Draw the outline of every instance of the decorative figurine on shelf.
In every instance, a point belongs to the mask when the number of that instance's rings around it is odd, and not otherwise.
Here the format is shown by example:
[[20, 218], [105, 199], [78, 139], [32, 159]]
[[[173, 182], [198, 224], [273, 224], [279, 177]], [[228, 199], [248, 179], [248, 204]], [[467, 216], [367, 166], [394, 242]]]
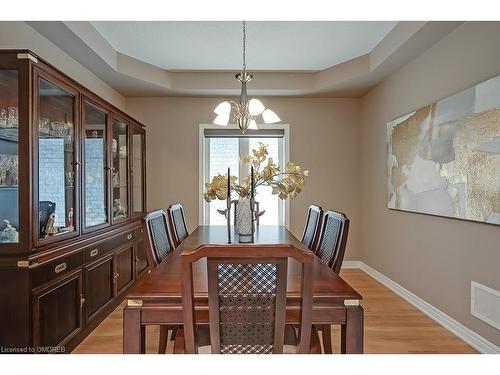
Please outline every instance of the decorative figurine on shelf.
[[113, 172], [112, 177], [113, 188], [114, 187], [119, 187], [120, 185], [120, 179], [119, 172]]
[[112, 151], [114, 155], [117, 153], [118, 149], [118, 143], [116, 139], [113, 139], [112, 142]]
[[121, 146], [119, 150], [119, 153], [121, 157], [127, 157], [127, 146]]
[[49, 217], [46, 224], [45, 231], [46, 232], [46, 236], [50, 237], [57, 233], [58, 233], [58, 229], [55, 225], [55, 213], [51, 213]]
[[17, 186], [18, 182], [18, 155], [6, 155], [0, 154], [0, 186]]
[[9, 220], [5, 219], [4, 219], [0, 227], [0, 243], [17, 243], [19, 240], [19, 234], [15, 228], [10, 224]]
[[9, 170], [6, 171], [5, 176], [4, 185], [8, 186], [12, 186], [16, 185], [16, 176], [15, 176], [13, 171], [9, 169]]
[[127, 215], [127, 211], [126, 207], [124, 207], [120, 199], [118, 198], [114, 200], [113, 205], [113, 214], [114, 218], [119, 218], [128, 216]]
[[74, 213], [73, 208], [69, 208], [71, 209], [69, 210], [66, 222], [66, 228], [71, 231], [75, 230], [74, 229], [73, 224], [73, 219]]

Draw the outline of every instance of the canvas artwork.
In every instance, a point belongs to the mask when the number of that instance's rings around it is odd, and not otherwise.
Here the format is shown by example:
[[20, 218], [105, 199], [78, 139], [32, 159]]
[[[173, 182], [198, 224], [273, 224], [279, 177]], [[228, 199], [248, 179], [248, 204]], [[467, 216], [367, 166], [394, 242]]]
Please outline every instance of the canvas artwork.
[[500, 225], [500, 75], [456, 94], [389, 122], [387, 135], [388, 147], [388, 208], [489, 223]]

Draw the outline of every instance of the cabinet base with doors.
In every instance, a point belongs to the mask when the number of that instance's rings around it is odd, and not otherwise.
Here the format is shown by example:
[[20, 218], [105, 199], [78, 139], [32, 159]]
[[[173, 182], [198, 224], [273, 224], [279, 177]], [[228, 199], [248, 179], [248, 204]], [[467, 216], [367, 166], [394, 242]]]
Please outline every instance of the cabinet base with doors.
[[56, 69], [31, 52], [23, 50], [0, 50], [0, 346], [4, 353], [50, 353], [69, 352], [121, 302], [126, 290], [148, 270], [141, 219], [146, 210], [145, 177], [145, 130], [144, 126]]

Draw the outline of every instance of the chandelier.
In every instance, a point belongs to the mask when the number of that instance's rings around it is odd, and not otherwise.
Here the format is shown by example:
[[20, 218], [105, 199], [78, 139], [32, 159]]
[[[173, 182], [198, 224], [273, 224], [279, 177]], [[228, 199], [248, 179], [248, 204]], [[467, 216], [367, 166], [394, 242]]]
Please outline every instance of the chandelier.
[[214, 109], [214, 113], [217, 115], [213, 122], [214, 124], [222, 126], [227, 126], [231, 117], [231, 113], [233, 110], [233, 120], [244, 133], [248, 129], [257, 129], [256, 119], [260, 114], [265, 124], [275, 123], [281, 121], [279, 117], [271, 110], [265, 107], [260, 100], [254, 98], [249, 100], [247, 94], [247, 84], [254, 76], [246, 71], [246, 25], [244, 20], [243, 22], [243, 66], [242, 71], [236, 74], [235, 77], [241, 84], [241, 92], [239, 102], [232, 101], [226, 101], [222, 102]]

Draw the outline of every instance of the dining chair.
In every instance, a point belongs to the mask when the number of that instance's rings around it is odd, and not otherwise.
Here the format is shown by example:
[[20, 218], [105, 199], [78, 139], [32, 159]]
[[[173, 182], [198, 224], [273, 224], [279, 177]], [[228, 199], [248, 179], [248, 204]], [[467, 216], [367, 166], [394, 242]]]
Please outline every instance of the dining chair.
[[338, 274], [340, 270], [342, 263], [346, 246], [349, 227], [349, 219], [342, 213], [334, 211], [326, 211], [323, 217], [323, 221], [321, 227], [321, 231], [317, 247], [315, 252], [318, 257]]
[[[313, 253], [286, 246], [267, 248], [253, 248], [249, 246], [240, 249], [212, 246], [204, 246], [195, 251], [181, 255], [182, 269], [182, 282], [183, 328], [179, 329], [174, 347], [174, 353], [225, 354], [259, 354], [320, 352], [319, 336], [316, 331], [312, 332], [311, 322], [312, 308]], [[289, 257], [302, 264], [300, 307], [300, 332], [298, 340], [293, 327], [285, 324], [287, 280], [287, 266]], [[208, 308], [209, 326], [196, 325], [195, 314], [192, 263], [206, 257], [208, 285]]]
[[174, 247], [177, 247], [189, 234], [186, 223], [185, 219], [184, 210], [180, 203], [176, 203], [170, 205], [168, 209], [168, 214], [170, 219], [171, 229], [172, 230]]
[[314, 204], [309, 206], [307, 213], [306, 223], [304, 229], [301, 241], [303, 244], [311, 250], [314, 251], [319, 236], [321, 221], [323, 213], [322, 207]]
[[[333, 211], [327, 211], [324, 215], [320, 237], [315, 254], [337, 274], [339, 274], [342, 264], [345, 252], [349, 228], [349, 220], [344, 213]], [[325, 353], [332, 353], [331, 325], [315, 325], [320, 332], [321, 330], [324, 349]]]
[[[167, 256], [171, 254], [174, 248], [168, 231], [167, 216], [164, 210], [156, 210], [146, 214], [143, 219], [143, 223], [144, 231], [147, 235], [146, 247], [146, 251], [150, 272], [160, 264]], [[164, 354], [166, 350], [168, 338], [168, 332], [172, 330], [172, 339], [173, 339], [178, 326], [160, 325], [159, 345], [158, 352], [160, 354]]]

